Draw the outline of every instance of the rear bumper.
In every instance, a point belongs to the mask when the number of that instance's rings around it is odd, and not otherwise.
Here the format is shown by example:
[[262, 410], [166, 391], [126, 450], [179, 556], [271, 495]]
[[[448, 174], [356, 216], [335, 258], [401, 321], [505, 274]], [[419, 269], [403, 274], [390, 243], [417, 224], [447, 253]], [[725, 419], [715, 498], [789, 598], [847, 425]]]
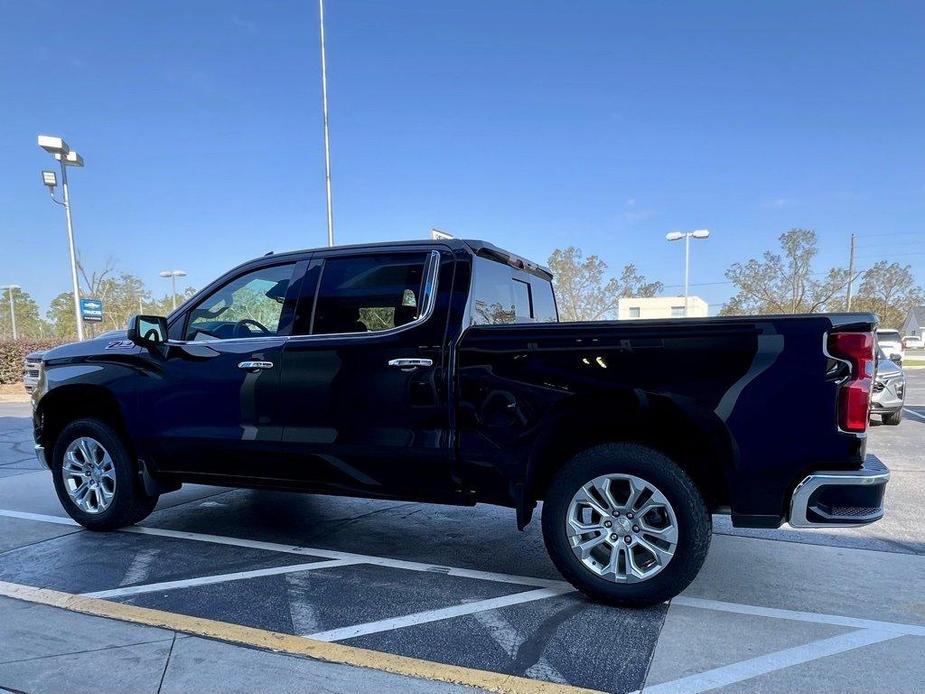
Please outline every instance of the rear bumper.
[[826, 471], [813, 473], [798, 484], [791, 498], [789, 524], [795, 527], [855, 527], [875, 522], [883, 517], [883, 496], [890, 474], [885, 465], [873, 455], [868, 455], [861, 469], [853, 471]]

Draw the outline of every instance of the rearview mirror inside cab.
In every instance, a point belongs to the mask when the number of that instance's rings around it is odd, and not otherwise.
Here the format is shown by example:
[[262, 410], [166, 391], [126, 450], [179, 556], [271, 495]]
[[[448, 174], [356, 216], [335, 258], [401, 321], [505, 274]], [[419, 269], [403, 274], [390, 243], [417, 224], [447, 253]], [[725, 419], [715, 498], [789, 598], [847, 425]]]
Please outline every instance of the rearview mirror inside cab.
[[127, 332], [127, 338], [137, 344], [143, 346], [156, 345], [166, 341], [168, 328], [166, 318], [161, 316], [145, 315], [134, 315], [129, 322]]

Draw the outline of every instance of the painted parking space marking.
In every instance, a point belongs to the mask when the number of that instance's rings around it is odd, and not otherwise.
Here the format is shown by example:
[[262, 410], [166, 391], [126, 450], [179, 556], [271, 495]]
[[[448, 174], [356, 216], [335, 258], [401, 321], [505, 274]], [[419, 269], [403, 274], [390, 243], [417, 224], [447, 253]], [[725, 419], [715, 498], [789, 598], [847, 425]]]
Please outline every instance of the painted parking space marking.
[[162, 591], [172, 590], [262, 577], [352, 565], [360, 562], [352, 560], [339, 559], [333, 560], [290, 565], [212, 575], [169, 581], [131, 586], [107, 590], [85, 593], [88, 597], [105, 598], [120, 597]]
[[434, 662], [388, 653], [208, 619], [195, 617], [47, 589], [0, 581], [0, 596], [64, 609], [85, 614], [173, 630], [178, 632], [281, 653], [312, 658], [323, 661], [379, 670], [412, 677], [472, 687], [501, 694], [602, 694], [597, 690], [531, 679], [514, 675]]
[[69, 517], [57, 516], [10, 510], [0, 510], [0, 516], [25, 520], [31, 520], [35, 521], [80, 527], [78, 523]]
[[903, 409], [906, 413], [911, 415], [921, 420], [925, 421], [925, 415], [913, 410], [908, 407], [904, 407]]
[[572, 587], [567, 588], [544, 588], [462, 604], [440, 609], [425, 611], [399, 617], [385, 619], [311, 634], [310, 638], [325, 641], [336, 641], [433, 622], [476, 613], [553, 597], [575, 591]]
[[644, 694], [699, 694], [706, 691], [734, 684], [765, 674], [789, 667], [900, 637], [901, 633], [871, 629], [861, 629], [825, 639], [767, 654], [656, 685], [643, 687]]
[[164, 529], [147, 526], [131, 526], [120, 530], [126, 532], [229, 545], [333, 559], [357, 560], [362, 563], [405, 570], [433, 572], [456, 577], [550, 588], [570, 586], [566, 581], [477, 570], [437, 565], [385, 557], [318, 548], [297, 546], [201, 533]]
[[152, 566], [154, 564], [161, 552], [159, 548], [149, 548], [139, 550], [132, 559], [131, 563], [127, 569], [119, 585], [126, 586], [144, 583], [150, 575]]
[[[473, 614], [473, 618], [490, 634], [493, 639], [511, 659], [516, 659], [521, 647], [525, 640], [515, 627], [498, 612], [484, 611]], [[532, 678], [563, 683], [569, 681], [557, 669], [548, 662], [545, 655], [541, 655], [535, 664], [526, 669], [526, 674]]]
[[[121, 532], [267, 551], [316, 559], [310, 562], [101, 590], [77, 598], [121, 597], [200, 586], [217, 585], [275, 575], [296, 576], [318, 569], [367, 565], [525, 586], [532, 590], [425, 610], [395, 617], [389, 616], [371, 621], [344, 620], [325, 629], [324, 621], [316, 612], [318, 605], [289, 602], [295, 635], [267, 624], [244, 626], [236, 617], [226, 622], [227, 612], [187, 614], [156, 609], [164, 605], [156, 602], [147, 607], [123, 603], [126, 607], [198, 622], [223, 623], [237, 628], [301, 639], [311, 643], [330, 643], [359, 638], [359, 649], [372, 645], [361, 640], [366, 635], [402, 634], [404, 629], [468, 616], [491, 633], [493, 642], [514, 662], [523, 639], [513, 630], [499, 630], [495, 617], [505, 621], [498, 610], [569, 594], [575, 590], [563, 581], [444, 566], [334, 550], [135, 525]], [[693, 694], [822, 658], [902, 636], [925, 636], [925, 626], [735, 603], [681, 595], [671, 603], [706, 610], [839, 626], [853, 629], [846, 634], [779, 651], [645, 688], [645, 692]], [[459, 663], [445, 667], [480, 668], [491, 662], [493, 674], [550, 685], [565, 680], [610, 689], [617, 684], [579, 677], [581, 670], [565, 668], [558, 660], [555, 667], [545, 660], [538, 660], [527, 669], [507, 670], [516, 674], [503, 674], [506, 665], [476, 658], [461, 662], [439, 652], [428, 655], [398, 646], [399, 657], [391, 645], [379, 648], [374, 643], [372, 653], [398, 658], [423, 656], [428, 661]], [[70, 518], [0, 509], [0, 516], [72, 526], [76, 525]], [[639, 688], [644, 680], [638, 679], [622, 690]], [[541, 678], [528, 680], [522, 676]]]
[[865, 629], [889, 632], [900, 635], [925, 636], [925, 626], [867, 619], [821, 613], [800, 611], [778, 608], [773, 608], [691, 597], [680, 595], [672, 600], [672, 604], [709, 610], [729, 612], [739, 614], [833, 625], [857, 629]]
[[[360, 563], [417, 571], [435, 572], [453, 576], [550, 588], [564, 588], [567, 592], [574, 589], [565, 581], [433, 565], [418, 562], [339, 551], [310, 548], [230, 537], [141, 526], [130, 526], [119, 531], [190, 540], [334, 559], [353, 559]], [[822, 613], [799, 611], [720, 601], [682, 595], [673, 598], [672, 602], [684, 606], [742, 614], [836, 625], [859, 629], [876, 629], [917, 636], [925, 635], [925, 626], [894, 622], [889, 622]], [[0, 509], [0, 516], [12, 517], [68, 525], [78, 525], [72, 519], [65, 517], [30, 513]]]

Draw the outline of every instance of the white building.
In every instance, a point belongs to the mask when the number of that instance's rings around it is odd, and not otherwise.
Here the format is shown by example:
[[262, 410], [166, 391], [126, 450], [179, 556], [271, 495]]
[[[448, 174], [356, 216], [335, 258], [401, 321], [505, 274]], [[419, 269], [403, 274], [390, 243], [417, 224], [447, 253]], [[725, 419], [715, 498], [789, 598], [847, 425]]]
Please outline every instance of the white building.
[[[681, 318], [685, 317], [685, 298], [681, 296], [660, 296], [647, 298], [622, 298], [618, 300], [617, 309], [617, 316], [618, 320], [635, 319], [652, 319]], [[688, 296], [688, 317], [708, 317], [708, 303], [698, 296]]]

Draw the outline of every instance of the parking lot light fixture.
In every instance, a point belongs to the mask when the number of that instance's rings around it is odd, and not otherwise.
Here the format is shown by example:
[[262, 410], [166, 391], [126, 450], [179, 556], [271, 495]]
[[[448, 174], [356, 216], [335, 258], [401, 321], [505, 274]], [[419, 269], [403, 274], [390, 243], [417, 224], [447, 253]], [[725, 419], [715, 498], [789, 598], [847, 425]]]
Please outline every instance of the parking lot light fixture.
[[686, 318], [689, 314], [689, 265], [690, 243], [690, 238], [701, 239], [706, 239], [711, 235], [708, 229], [699, 229], [688, 232], [670, 232], [666, 234], [666, 238], [669, 242], [684, 239], [685, 243], [684, 254], [684, 297], [685, 301], [684, 308], [684, 315]]
[[171, 270], [169, 271], [163, 271], [158, 274], [162, 277], [171, 279], [172, 295], [172, 310], [176, 310], [177, 306], [176, 277], [183, 277], [188, 274], [182, 270]]
[[63, 161], [66, 165], [71, 166], [82, 167], [84, 166], [83, 157], [74, 151], [69, 151], [65, 154], [59, 153], [54, 154], [56, 160], [60, 162]]
[[62, 138], [56, 136], [40, 135], [37, 137], [38, 145], [50, 154], [55, 155], [66, 154], [69, 152], [69, 148], [67, 144]]
[[[84, 166], [83, 158], [76, 152], [71, 150], [65, 141], [58, 136], [38, 135], [37, 144], [56, 159], [60, 164], [63, 199], [61, 203], [65, 209], [70, 257], [72, 289], [77, 337], [79, 342], [84, 340], [84, 334], [80, 308], [80, 295], [77, 270], [77, 259], [67, 177], [67, 167], [71, 166], [80, 167]], [[57, 202], [54, 198], [54, 173], [49, 171], [43, 171], [43, 182], [49, 189], [52, 199]]]
[[9, 285], [0, 286], [0, 289], [4, 289], [8, 291], [9, 297], [12, 334], [12, 338], [15, 342], [17, 339], [17, 331], [14, 300], [14, 290], [20, 289], [20, 285], [11, 284]]

